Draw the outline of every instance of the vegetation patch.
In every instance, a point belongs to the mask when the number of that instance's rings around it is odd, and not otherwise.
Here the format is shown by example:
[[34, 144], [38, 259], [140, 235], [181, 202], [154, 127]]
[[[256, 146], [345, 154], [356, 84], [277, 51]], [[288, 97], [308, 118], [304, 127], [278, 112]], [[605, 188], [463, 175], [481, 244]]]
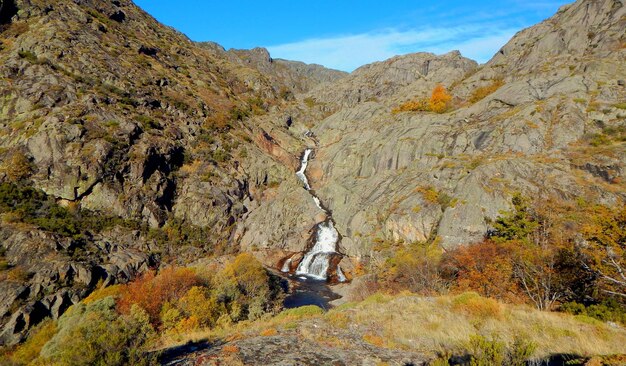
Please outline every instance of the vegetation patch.
[[397, 107], [392, 110], [393, 114], [404, 112], [424, 112], [445, 113], [451, 110], [452, 104], [451, 106], [452, 97], [443, 85], [437, 85], [433, 90], [429, 99], [425, 98], [415, 100], [406, 102]]
[[499, 78], [492, 81], [489, 85], [477, 88], [472, 92], [469, 98], [469, 102], [473, 104], [483, 99], [496, 91], [505, 84], [502, 78]]

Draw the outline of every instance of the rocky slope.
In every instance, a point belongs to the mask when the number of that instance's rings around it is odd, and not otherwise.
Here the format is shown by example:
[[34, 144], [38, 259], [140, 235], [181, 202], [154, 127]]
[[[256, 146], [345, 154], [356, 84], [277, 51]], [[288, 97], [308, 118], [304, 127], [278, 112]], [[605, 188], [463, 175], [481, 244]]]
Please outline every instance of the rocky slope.
[[[279, 146], [280, 136], [273, 138], [258, 125], [244, 123], [249, 115], [260, 115], [285, 103], [284, 99], [319, 82], [340, 77], [342, 73], [285, 62], [274, 78], [267, 77], [261, 64], [243, 66], [244, 55], [237, 61], [230, 55], [216, 54], [157, 22], [129, 1], [76, 1], [20, 0], [2, 1], [0, 11], [0, 182], [14, 182], [43, 191], [47, 197], [32, 217], [14, 208], [28, 203], [28, 197], [6, 198], [9, 206], [0, 223], [2, 271], [0, 281], [3, 296], [0, 305], [0, 343], [14, 343], [45, 316], [56, 317], [100, 283], [124, 282], [147, 268], [162, 263], [186, 263], [206, 255], [238, 251], [234, 224], [265, 195], [273, 194], [273, 184], [290, 175], [298, 159]], [[122, 224], [73, 227], [86, 214], [103, 222], [118, 222]], [[301, 84], [288, 84], [305, 75], [309, 78]], [[45, 217], [54, 211], [63, 218]]]
[[[624, 142], [626, 86], [626, 6], [621, 0], [582, 0], [561, 9], [554, 17], [519, 33], [485, 65], [479, 66], [455, 53], [439, 56], [421, 54], [399, 57], [364, 67], [330, 85], [321, 86], [299, 99], [301, 104], [291, 110], [295, 121], [311, 129], [316, 137], [315, 158], [308, 169], [313, 188], [333, 215], [342, 238], [340, 249], [352, 259], [369, 260], [375, 240], [418, 241], [440, 236], [442, 247], [446, 248], [481, 240], [489, 228], [488, 220], [498, 216], [500, 211], [509, 209], [510, 195], [517, 190], [531, 196], [554, 195], [567, 200], [581, 199], [612, 205], [625, 196], [624, 175], [626, 159]], [[436, 83], [445, 85], [454, 97], [455, 110], [442, 114], [419, 112], [392, 113], [401, 102], [428, 96]], [[264, 206], [265, 212], [284, 212], [293, 206], [278, 198]], [[498, 90], [480, 100], [472, 97], [476, 89], [491, 87]], [[254, 228], [258, 220], [269, 225], [263, 216], [255, 219], [253, 210], [245, 223]], [[267, 238], [260, 236], [247, 244], [253, 246]], [[350, 261], [344, 259], [343, 268], [349, 267]]]

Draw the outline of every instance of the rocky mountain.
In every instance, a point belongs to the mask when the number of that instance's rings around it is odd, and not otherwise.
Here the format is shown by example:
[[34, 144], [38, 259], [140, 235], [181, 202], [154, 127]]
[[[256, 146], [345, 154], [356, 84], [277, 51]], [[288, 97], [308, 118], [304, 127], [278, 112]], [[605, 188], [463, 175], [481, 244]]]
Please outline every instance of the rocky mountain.
[[[274, 165], [281, 172], [293, 168], [296, 158], [285, 154], [276, 158], [266, 151], [281, 150], [261, 127], [244, 122], [250, 115], [263, 114], [284, 102], [284, 98], [319, 81], [335, 78], [343, 73], [286, 62], [274, 79], [265, 76], [261, 66], [245, 67], [231, 55], [216, 54], [163, 26], [129, 1], [19, 1], [2, 1], [1, 55], [0, 180], [39, 190], [46, 197], [29, 196], [14, 185], [3, 185], [4, 214], [0, 228], [3, 270], [0, 288], [2, 293], [0, 342], [12, 343], [20, 339], [30, 327], [48, 316], [57, 317], [69, 306], [88, 294], [99, 283], [125, 282], [147, 268], [163, 262], [186, 263], [203, 255], [237, 251], [233, 224], [241, 220], [251, 203], [273, 182], [267, 178]], [[287, 86], [297, 75], [309, 75], [309, 81]], [[24, 213], [15, 207], [34, 204], [38, 209]], [[122, 225], [99, 225], [112, 218]], [[283, 72], [288, 78], [278, 85]], [[93, 221], [85, 225], [86, 215]]]
[[[309, 127], [316, 138], [309, 146], [315, 148], [315, 156], [308, 169], [311, 185], [332, 213], [341, 237], [340, 249], [345, 255], [342, 267], [371, 258], [376, 240], [418, 241], [439, 237], [444, 249], [481, 240], [489, 229], [489, 221], [510, 207], [510, 194], [516, 190], [533, 197], [552, 194], [567, 200], [579, 198], [611, 205], [624, 198], [623, 172], [626, 157], [623, 143], [626, 91], [625, 39], [626, 11], [623, 1], [598, 1], [580, 1], [560, 9], [554, 17], [519, 33], [486, 64], [479, 66], [455, 53], [439, 56], [420, 54], [398, 57], [361, 68], [345, 78], [311, 91], [300, 99], [300, 105], [291, 109], [295, 121]], [[438, 82], [448, 87], [455, 100], [456, 110], [443, 114], [394, 111], [402, 102], [427, 96]], [[263, 206], [263, 217], [251, 210], [244, 224], [256, 231], [272, 222], [274, 212], [290, 212], [290, 217], [299, 217], [292, 204], [278, 196]], [[244, 243], [250, 247], [266, 244], [295, 251], [298, 238], [289, 232], [294, 223], [288, 221], [283, 230], [273, 232], [274, 237], [258, 235]]]
[[203, 42], [198, 45], [204, 48], [208, 49], [213, 53], [225, 58], [244, 69], [248, 69], [251, 74], [260, 76], [268, 79], [269, 83], [284, 97], [289, 99], [292, 98], [294, 93], [302, 93], [310, 90], [321, 83], [332, 82], [347, 75], [348, 73], [336, 70], [328, 69], [320, 65], [310, 64], [306, 64], [302, 62], [277, 59], [272, 58], [267, 49], [258, 47], [250, 50], [243, 50], [231, 49], [227, 51], [217, 43], [211, 42]]
[[[356, 266], [377, 259], [372, 247], [380, 240], [407, 241], [439, 240], [444, 249], [481, 240], [500, 211], [508, 208], [512, 192], [521, 191], [530, 196], [553, 194], [567, 200], [583, 199], [612, 205], [626, 197], [624, 184], [626, 124], [626, 6], [622, 0], [580, 0], [535, 27], [520, 32], [484, 66], [453, 52], [441, 56], [425, 53], [407, 55], [361, 67], [350, 75], [318, 66], [274, 59], [263, 49], [227, 51], [217, 44], [192, 42], [183, 35], [160, 24], [128, 0], [100, 1], [2, 0], [0, 10], [0, 248], [0, 325], [0, 344], [12, 344], [23, 339], [31, 327], [47, 317], [56, 318], [99, 285], [125, 282], [150, 267], [194, 262], [203, 257], [250, 250], [269, 267], [280, 269], [289, 257], [292, 271], [312, 244], [319, 223], [332, 219], [339, 235], [340, 264], [349, 279], [356, 275]], [[428, 96], [439, 83], [451, 92], [454, 109], [443, 114], [399, 111], [402, 103]], [[306, 172], [312, 191], [305, 190], [295, 174], [306, 147], [314, 150]]]

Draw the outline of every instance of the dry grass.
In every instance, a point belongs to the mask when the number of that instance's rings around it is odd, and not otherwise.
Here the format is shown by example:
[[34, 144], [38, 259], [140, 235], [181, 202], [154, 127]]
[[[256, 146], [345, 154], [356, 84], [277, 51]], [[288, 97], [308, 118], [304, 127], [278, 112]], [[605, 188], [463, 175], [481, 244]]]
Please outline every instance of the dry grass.
[[463, 294], [455, 297], [421, 298], [416, 296], [404, 295], [397, 297], [378, 295], [354, 306], [349, 310], [332, 310], [328, 316], [336, 312], [344, 313], [349, 316], [350, 324], [356, 324], [372, 329], [379, 329], [390, 339], [385, 339], [385, 343], [416, 350], [430, 352], [441, 348], [452, 349], [464, 344], [469, 340], [470, 336], [478, 334], [488, 336], [494, 335], [507, 344], [512, 344], [516, 338], [522, 337], [538, 346], [536, 356], [542, 356], [558, 353], [570, 353], [585, 356], [624, 353], [626, 341], [626, 330], [612, 327], [600, 322], [559, 313], [543, 312], [524, 306], [514, 306], [501, 304], [491, 299], [483, 298], [475, 294]]
[[576, 354], [583, 356], [622, 354], [626, 351], [626, 329], [614, 327], [590, 318], [559, 313], [538, 311], [526, 306], [505, 305], [494, 300], [481, 297], [474, 293], [467, 293], [456, 296], [422, 297], [407, 293], [392, 296], [378, 293], [360, 302], [347, 303], [324, 314], [322, 310], [313, 306], [287, 310], [275, 316], [229, 326], [186, 334], [162, 343], [162, 348], [202, 339], [221, 339], [230, 342], [249, 337], [268, 336], [285, 331], [294, 331], [303, 339], [330, 347], [349, 348], [353, 346], [350, 340], [356, 338], [377, 347], [393, 348], [433, 355], [442, 350], [464, 350], [471, 337], [480, 336], [497, 339], [510, 348], [519, 339], [537, 346], [533, 357], [542, 357], [552, 354]]

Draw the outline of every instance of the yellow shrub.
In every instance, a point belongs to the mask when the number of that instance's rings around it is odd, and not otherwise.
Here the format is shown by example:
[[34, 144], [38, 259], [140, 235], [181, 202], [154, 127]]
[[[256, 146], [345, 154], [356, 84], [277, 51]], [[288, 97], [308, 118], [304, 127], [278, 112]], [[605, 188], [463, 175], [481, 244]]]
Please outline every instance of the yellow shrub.
[[394, 114], [402, 112], [413, 112], [426, 111], [430, 111], [429, 103], [427, 99], [420, 99], [413, 101], [408, 101], [393, 109], [392, 112]]
[[495, 300], [488, 298], [484, 298], [474, 292], [468, 292], [457, 296], [452, 300], [453, 309], [465, 313], [466, 315], [483, 319], [488, 318], [500, 318], [502, 314], [502, 305]]
[[378, 347], [383, 347], [384, 343], [384, 339], [380, 336], [368, 333], [364, 335], [363, 336], [363, 340], [366, 342]]
[[504, 85], [504, 81], [500, 78], [492, 81], [492, 83], [486, 86], [475, 89], [468, 100], [472, 103], [475, 103], [483, 99], [497, 90]]
[[266, 337], [270, 336], [274, 336], [278, 334], [277, 330], [274, 328], [268, 328], [270, 329], [266, 329], [260, 332], [260, 335]]
[[83, 300], [83, 304], [88, 304], [96, 301], [110, 296], [115, 298], [119, 297], [122, 286], [120, 285], [107, 286], [109, 287], [100, 288], [91, 293], [88, 297]]
[[199, 329], [200, 328], [200, 324], [199, 319], [195, 316], [190, 316], [190, 317], [182, 319], [179, 323], [177, 327], [180, 332], [186, 332]]
[[43, 347], [57, 332], [57, 327], [55, 322], [51, 320], [44, 320], [35, 330], [31, 331], [32, 333], [26, 342], [19, 346], [11, 356], [12, 360], [19, 364], [28, 364], [39, 357], [40, 352]]

